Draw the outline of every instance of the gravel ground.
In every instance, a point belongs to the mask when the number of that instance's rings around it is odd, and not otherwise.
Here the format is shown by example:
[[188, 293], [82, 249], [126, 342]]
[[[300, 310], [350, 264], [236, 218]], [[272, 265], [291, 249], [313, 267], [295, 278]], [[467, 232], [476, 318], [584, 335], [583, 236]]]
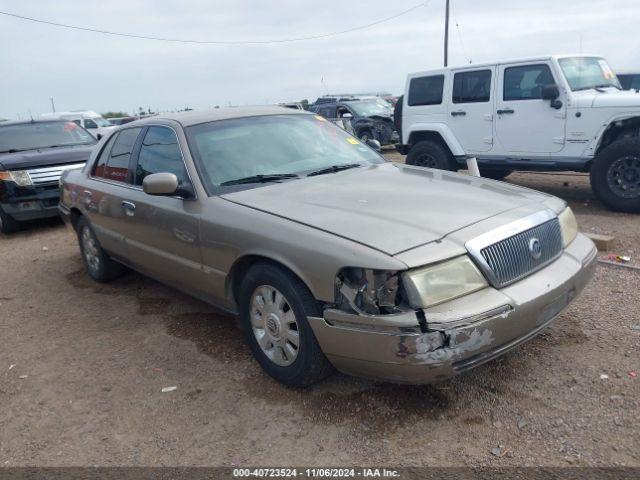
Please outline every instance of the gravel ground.
[[[232, 319], [218, 314], [209, 306], [132, 272], [107, 286], [93, 283], [83, 272], [74, 235], [56, 220], [33, 225], [16, 235], [0, 237], [0, 415], [0, 466], [175, 465], [310, 465], [467, 466], [539, 465], [640, 466], [640, 378], [632, 374], [640, 371], [640, 331], [631, 328], [640, 323], [640, 272], [600, 265], [585, 292], [543, 335], [501, 358], [441, 385], [413, 387], [377, 383], [336, 374], [321, 384], [303, 391], [284, 387], [268, 378], [252, 359]], [[561, 196], [575, 209], [582, 230], [615, 235], [615, 253], [628, 255], [640, 266], [640, 217], [608, 212], [594, 199], [584, 175], [520, 174], [509, 176], [508, 181]], [[163, 387], [177, 386], [176, 390], [163, 394]]]

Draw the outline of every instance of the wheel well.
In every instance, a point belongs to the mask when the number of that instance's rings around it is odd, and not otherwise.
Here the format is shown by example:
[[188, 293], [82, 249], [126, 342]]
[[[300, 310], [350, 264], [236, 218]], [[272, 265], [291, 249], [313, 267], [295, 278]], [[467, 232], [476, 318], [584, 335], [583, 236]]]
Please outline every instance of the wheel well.
[[430, 131], [418, 131], [410, 133], [409, 141], [409, 145], [412, 147], [417, 143], [421, 141], [433, 141], [441, 145], [448, 153], [451, 159], [453, 155], [449, 147], [443, 138], [438, 132]]
[[227, 290], [227, 296], [232, 299], [237, 305], [237, 294], [242, 280], [251, 267], [257, 263], [269, 263], [285, 270], [300, 280], [306, 286], [313, 296], [313, 291], [302, 278], [282, 263], [265, 256], [257, 255], [248, 255], [236, 260], [227, 276], [226, 288]]
[[602, 135], [600, 143], [597, 149], [596, 154], [612, 143], [622, 138], [638, 138], [640, 135], [640, 117], [634, 117], [613, 122], [609, 125]]
[[74, 207], [70, 211], [70, 218], [71, 224], [74, 230], [77, 230], [77, 224], [79, 219], [82, 215], [82, 214], [79, 209], [78, 209]]

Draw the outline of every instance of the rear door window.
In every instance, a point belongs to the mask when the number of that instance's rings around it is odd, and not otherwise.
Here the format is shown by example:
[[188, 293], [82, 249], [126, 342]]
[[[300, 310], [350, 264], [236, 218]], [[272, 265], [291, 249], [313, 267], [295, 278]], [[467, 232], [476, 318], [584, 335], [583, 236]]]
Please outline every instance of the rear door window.
[[177, 138], [175, 133], [172, 129], [165, 127], [152, 126], [147, 131], [142, 142], [138, 156], [138, 162], [136, 167], [134, 184], [141, 186], [146, 176], [155, 173], [172, 173], [176, 175], [180, 184], [188, 182], [188, 178], [184, 162]]
[[452, 99], [453, 103], [470, 103], [489, 102], [490, 98], [491, 82], [491, 70], [479, 70], [468, 72], [459, 72], [454, 75], [453, 90]]
[[411, 79], [410, 81], [408, 97], [408, 105], [411, 106], [438, 105], [442, 103], [444, 80], [444, 75], [435, 75], [433, 76], [419, 77]]
[[96, 177], [104, 177], [105, 168], [109, 155], [111, 149], [115, 140], [116, 135], [112, 135], [109, 139], [100, 153], [95, 164], [92, 175]]
[[102, 176], [106, 179], [121, 182], [128, 182], [129, 178], [129, 164], [132, 152], [139, 134], [143, 127], [137, 127], [123, 130], [118, 133], [108, 156], [106, 165]]

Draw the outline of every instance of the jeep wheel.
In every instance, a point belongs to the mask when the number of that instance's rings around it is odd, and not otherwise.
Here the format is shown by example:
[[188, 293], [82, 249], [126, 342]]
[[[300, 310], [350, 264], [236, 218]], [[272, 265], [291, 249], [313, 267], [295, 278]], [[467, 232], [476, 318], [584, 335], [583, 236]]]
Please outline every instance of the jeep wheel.
[[12, 233], [20, 229], [20, 223], [13, 218], [7, 214], [0, 207], [0, 232], [7, 234]]
[[455, 162], [447, 150], [439, 144], [432, 141], [420, 141], [411, 148], [407, 156], [406, 161], [407, 165], [412, 165], [445, 170], [453, 171], [457, 170]]
[[640, 213], [640, 142], [632, 139], [622, 139], [614, 142], [603, 149], [594, 160], [591, 168], [590, 177], [592, 188], [597, 198], [609, 208], [616, 211], [632, 213]]
[[512, 173], [514, 171], [510, 169], [501, 168], [497, 168], [481, 167], [480, 172], [481, 176], [487, 178], [497, 180], [502, 180]]
[[302, 387], [310, 385], [324, 378], [332, 372], [333, 368], [323, 353], [307, 320], [308, 316], [322, 316], [319, 305], [302, 281], [286, 270], [276, 265], [267, 262], [254, 265], [247, 273], [243, 279], [237, 296], [239, 305], [241, 323], [248, 343], [256, 360], [267, 373], [278, 381], [291, 386]]

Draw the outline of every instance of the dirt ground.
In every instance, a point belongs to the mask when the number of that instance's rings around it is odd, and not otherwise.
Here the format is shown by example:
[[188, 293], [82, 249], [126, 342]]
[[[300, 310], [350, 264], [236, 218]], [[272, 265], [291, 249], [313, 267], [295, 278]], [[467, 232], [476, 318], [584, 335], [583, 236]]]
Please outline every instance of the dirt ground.
[[[266, 377], [251, 356], [233, 319], [219, 315], [209, 306], [132, 272], [107, 286], [94, 283], [84, 274], [74, 235], [57, 220], [30, 225], [25, 231], [0, 239], [0, 466], [172, 465], [245, 466], [333, 465], [446, 466], [546, 465], [640, 466], [640, 375], [640, 312], [640, 272], [599, 265], [594, 279], [583, 294], [543, 335], [497, 360], [440, 385], [415, 387], [376, 383], [337, 374], [307, 391], [287, 388]], [[559, 195], [571, 202], [582, 230], [615, 235], [615, 253], [629, 255], [635, 265], [640, 265], [640, 217], [608, 212], [593, 198], [586, 176], [519, 173], [509, 177], [507, 181]], [[178, 389], [164, 394], [161, 389], [172, 386]]]

